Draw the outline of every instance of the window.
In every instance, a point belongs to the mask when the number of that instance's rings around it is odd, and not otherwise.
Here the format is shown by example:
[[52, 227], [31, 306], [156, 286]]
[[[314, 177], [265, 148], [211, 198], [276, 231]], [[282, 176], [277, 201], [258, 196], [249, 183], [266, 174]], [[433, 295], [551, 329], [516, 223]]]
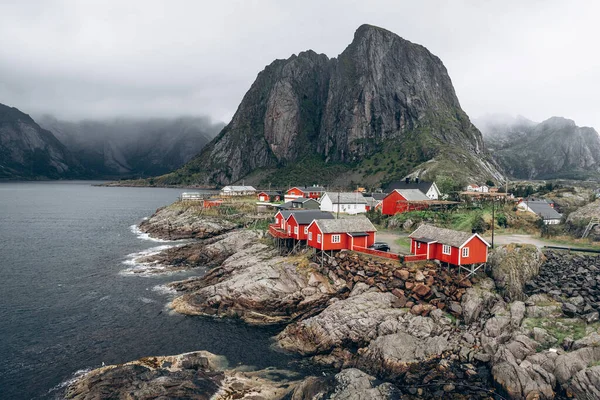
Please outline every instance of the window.
[[305, 227], [304, 228], [304, 234], [308, 234], [308, 226], [307, 226]]
[[291, 234], [291, 227], [289, 226], [288, 225], [287, 230], [288, 234]]
[[446, 255], [450, 255], [451, 253], [451, 246], [447, 245], [443, 245], [442, 252], [442, 253]]
[[419, 242], [417, 242], [417, 248], [420, 249], [421, 245], [421, 243]]
[[296, 227], [298, 226], [294, 227], [294, 234], [297, 235], [298, 235], [298, 227]]
[[308, 239], [312, 241], [312, 232], [309, 232], [308, 235]]
[[464, 247], [462, 250], [462, 257], [469, 257], [469, 249], [468, 247]]
[[340, 243], [341, 241], [341, 236], [339, 235], [332, 235], [332, 243]]
[[317, 234], [317, 243], [321, 243], [321, 234]]

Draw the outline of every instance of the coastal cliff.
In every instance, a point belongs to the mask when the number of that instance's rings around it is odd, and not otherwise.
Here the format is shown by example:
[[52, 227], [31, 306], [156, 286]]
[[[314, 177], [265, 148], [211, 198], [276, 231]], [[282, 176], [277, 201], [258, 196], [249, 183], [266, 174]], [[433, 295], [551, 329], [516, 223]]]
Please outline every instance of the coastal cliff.
[[[285, 324], [273, 340], [275, 348], [302, 356], [312, 364], [334, 372], [321, 376], [299, 376], [290, 371], [278, 373], [285, 381], [272, 382], [273, 374], [256, 370], [249, 375], [241, 369], [214, 368], [208, 361], [182, 368], [186, 355], [145, 359], [131, 364], [92, 371], [71, 385], [67, 392], [73, 398], [85, 398], [96, 393], [120, 393], [127, 388], [138, 394], [150, 387], [149, 392], [172, 396], [185, 388], [198, 398], [329, 399], [393, 398], [436, 399], [495, 398], [495, 393], [514, 399], [594, 398], [600, 391], [600, 353], [599, 292], [594, 277], [596, 259], [548, 251], [544, 254], [532, 246], [505, 246], [492, 252], [491, 277], [481, 274], [469, 277], [431, 262], [402, 264], [350, 252], [342, 252], [322, 260], [310, 252], [282, 256], [259, 230], [237, 226], [199, 235], [193, 243], [170, 249], [158, 256], [161, 263], [208, 270], [203, 275], [168, 284], [177, 293], [169, 306], [176, 312], [191, 315], [241, 319], [250, 324]], [[161, 209], [141, 226], [142, 230], [158, 232], [168, 214], [182, 236], [195, 237], [197, 230], [174, 222], [188, 214], [177, 205]], [[200, 260], [182, 265], [180, 260], [196, 253], [185, 246], [199, 246]], [[212, 216], [203, 221], [196, 216], [197, 227], [219, 219]]]

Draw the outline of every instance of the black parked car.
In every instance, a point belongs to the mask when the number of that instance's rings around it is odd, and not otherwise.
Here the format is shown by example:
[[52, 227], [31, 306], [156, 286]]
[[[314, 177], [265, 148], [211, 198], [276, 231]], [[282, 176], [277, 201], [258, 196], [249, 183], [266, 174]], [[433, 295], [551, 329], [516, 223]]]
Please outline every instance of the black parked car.
[[390, 251], [390, 248], [388, 244], [384, 242], [375, 242], [368, 248], [375, 250], [383, 251], [387, 252]]

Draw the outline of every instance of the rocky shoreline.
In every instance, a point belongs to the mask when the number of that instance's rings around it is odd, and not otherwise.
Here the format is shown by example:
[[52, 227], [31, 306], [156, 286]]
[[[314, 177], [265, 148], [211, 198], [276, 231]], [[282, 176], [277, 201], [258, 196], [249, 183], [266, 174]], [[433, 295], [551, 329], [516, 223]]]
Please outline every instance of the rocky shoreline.
[[[285, 324], [285, 328], [273, 339], [275, 349], [301, 355], [312, 363], [340, 371], [333, 377], [299, 377], [290, 372], [280, 372], [278, 376], [286, 375], [285, 383], [271, 381], [267, 372], [254, 371], [250, 378], [238, 370], [218, 369], [207, 361], [191, 372], [181, 367], [183, 358], [159, 358], [161, 365], [149, 367], [140, 363], [93, 371], [68, 388], [68, 398], [112, 398], [99, 396], [85, 397], [87, 393], [120, 393], [122, 386], [150, 375], [156, 382], [153, 391], [189, 386], [194, 398], [307, 399], [480, 398], [546, 399], [575, 398], [600, 398], [600, 325], [597, 321], [600, 295], [596, 288], [596, 273], [600, 264], [595, 257], [584, 257], [549, 251], [544, 254], [532, 246], [505, 246], [492, 251], [487, 272], [470, 278], [433, 262], [403, 264], [347, 252], [321, 258], [309, 251], [291, 256], [280, 256], [261, 230], [242, 229], [231, 221], [212, 217], [200, 218], [191, 211], [166, 207], [139, 226], [141, 230], [159, 237], [193, 238], [194, 242], [154, 255], [150, 261], [183, 269], [202, 267], [210, 269], [204, 275], [169, 284], [178, 294], [169, 306], [178, 313], [242, 319], [249, 324]], [[256, 378], [253, 390], [235, 391], [227, 382]], [[122, 371], [124, 381], [100, 378], [111, 371]], [[144, 383], [135, 385], [134, 392], [148, 386]], [[208, 361], [218, 357], [200, 352]], [[236, 388], [250, 387], [245, 381]], [[175, 383], [161, 386], [163, 380]]]

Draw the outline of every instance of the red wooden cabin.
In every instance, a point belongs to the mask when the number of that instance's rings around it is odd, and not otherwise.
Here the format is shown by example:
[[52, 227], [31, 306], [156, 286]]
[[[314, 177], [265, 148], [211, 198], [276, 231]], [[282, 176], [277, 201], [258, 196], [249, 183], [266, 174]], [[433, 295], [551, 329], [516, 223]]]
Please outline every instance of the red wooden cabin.
[[325, 191], [325, 187], [315, 186], [310, 187], [294, 187], [288, 190], [285, 195], [285, 200], [288, 201], [301, 197], [311, 198], [317, 200], [322, 196]]
[[487, 262], [489, 244], [480, 235], [440, 228], [430, 225], [424, 224], [408, 236], [411, 238], [411, 253], [417, 255], [425, 255], [427, 259], [433, 259], [449, 263], [455, 265], [463, 265], [483, 263]]
[[318, 220], [314, 220], [308, 227], [308, 236], [307, 245], [320, 250], [338, 250], [347, 249], [351, 250], [355, 247], [367, 247], [371, 245], [375, 242], [375, 237], [376, 229], [368, 218], [364, 217], [359, 217], [355, 218]]
[[421, 210], [426, 208], [429, 206], [426, 202], [431, 200], [423, 193], [417, 189], [395, 189], [384, 198], [382, 202], [382, 214], [387, 215], [392, 215], [409, 211]]
[[262, 191], [257, 194], [259, 202], [260, 201], [280, 201], [281, 199], [281, 195], [279, 192], [269, 191]]
[[316, 219], [322, 220], [329, 219], [334, 219], [334, 216], [329, 212], [325, 212], [317, 210], [296, 210], [291, 212], [286, 221], [286, 227], [289, 232], [288, 234], [293, 238], [297, 240], [307, 240], [308, 236], [308, 226]]

